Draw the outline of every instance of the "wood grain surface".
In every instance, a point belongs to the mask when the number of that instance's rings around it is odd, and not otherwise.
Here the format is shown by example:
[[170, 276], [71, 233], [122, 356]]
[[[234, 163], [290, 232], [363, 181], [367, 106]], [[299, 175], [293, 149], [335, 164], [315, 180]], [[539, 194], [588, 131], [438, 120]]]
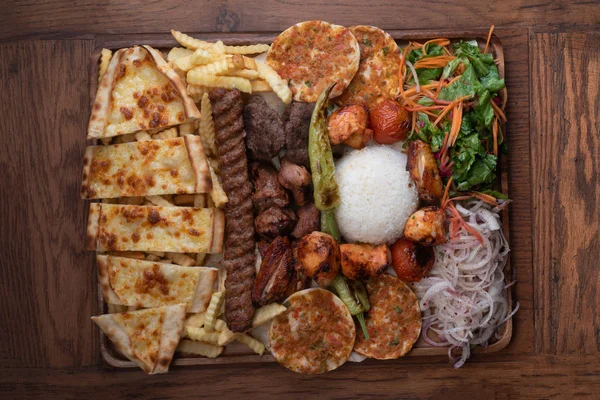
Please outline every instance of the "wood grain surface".
[[532, 97], [536, 104], [532, 111], [532, 128], [531, 133], [534, 224], [534, 267], [536, 295], [535, 321], [539, 339], [536, 343], [536, 351], [553, 354], [591, 354], [600, 352], [600, 205], [600, 30], [589, 32], [546, 32], [532, 34]]
[[[154, 398], [223, 397], [422, 398], [600, 398], [600, 313], [599, 274], [600, 246], [598, 242], [600, 194], [599, 164], [600, 8], [598, 1], [527, 1], [519, 0], [471, 2], [448, 1], [358, 2], [245, 1], [231, 0], [225, 2], [139, 1], [84, 2], [33, 0], [9, 4], [0, 15], [0, 102], [2, 106], [0, 160], [3, 173], [0, 188], [0, 289], [5, 296], [0, 305], [0, 398]], [[366, 23], [389, 29], [445, 29], [468, 30], [494, 25], [504, 47], [509, 100], [507, 109], [510, 181], [511, 260], [518, 282], [512, 294], [521, 307], [514, 319], [513, 340], [506, 350], [494, 355], [475, 355], [462, 369], [454, 370], [444, 357], [353, 364], [327, 375], [312, 377], [296, 375], [276, 365], [176, 367], [167, 375], [148, 377], [138, 370], [118, 370], [104, 366], [99, 357], [99, 334], [88, 318], [96, 311], [96, 281], [91, 254], [83, 251], [85, 204], [77, 196], [88, 115], [89, 62], [93, 48], [108, 38], [149, 37], [167, 32], [170, 27], [192, 32], [281, 30], [300, 20], [319, 18], [348, 25]]]

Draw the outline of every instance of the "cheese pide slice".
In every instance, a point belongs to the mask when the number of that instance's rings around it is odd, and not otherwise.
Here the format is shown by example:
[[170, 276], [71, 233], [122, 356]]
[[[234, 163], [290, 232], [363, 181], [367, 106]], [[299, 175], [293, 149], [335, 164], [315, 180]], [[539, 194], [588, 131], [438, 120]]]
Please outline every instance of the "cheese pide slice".
[[91, 318], [102, 330], [114, 344], [117, 349], [130, 360], [135, 363], [148, 374], [166, 373], [170, 364], [175, 350], [182, 334], [186, 312], [185, 304], [146, 309], [137, 311], [102, 315]]
[[116, 51], [99, 85], [88, 126], [88, 139], [106, 138], [131, 133], [142, 130], [163, 128], [200, 119], [200, 113], [192, 99], [187, 94], [185, 84], [158, 51], [149, 46], [135, 46]]
[[222, 253], [225, 221], [223, 211], [215, 208], [171, 207], [145, 206], [91, 203], [89, 213], [86, 240], [86, 249], [100, 251], [160, 251], [186, 253]]
[[134, 142], [105, 146], [88, 146], [85, 153], [81, 192], [81, 198], [90, 199], [175, 194], [208, 193], [212, 187], [209, 167], [199, 136], [190, 135], [171, 139]]
[[97, 255], [98, 273], [105, 301], [109, 303], [146, 308], [186, 303], [188, 313], [196, 313], [205, 311], [210, 301], [218, 275], [218, 270], [214, 268], [200, 267], [187, 267], [121, 257], [116, 257], [105, 255]]

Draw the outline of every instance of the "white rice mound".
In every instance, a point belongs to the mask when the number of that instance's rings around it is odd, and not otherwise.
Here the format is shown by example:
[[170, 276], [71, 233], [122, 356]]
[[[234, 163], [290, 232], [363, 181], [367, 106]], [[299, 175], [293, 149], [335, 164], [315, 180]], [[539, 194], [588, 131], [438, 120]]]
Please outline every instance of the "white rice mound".
[[411, 214], [417, 210], [418, 204], [418, 193], [414, 182], [406, 170], [407, 156], [401, 152], [384, 145], [377, 145], [354, 151], [341, 158], [336, 164], [335, 177], [340, 189], [341, 204], [336, 210], [335, 215], [342, 236], [349, 242], [359, 242], [375, 244], [392, 243], [402, 236], [406, 222]]

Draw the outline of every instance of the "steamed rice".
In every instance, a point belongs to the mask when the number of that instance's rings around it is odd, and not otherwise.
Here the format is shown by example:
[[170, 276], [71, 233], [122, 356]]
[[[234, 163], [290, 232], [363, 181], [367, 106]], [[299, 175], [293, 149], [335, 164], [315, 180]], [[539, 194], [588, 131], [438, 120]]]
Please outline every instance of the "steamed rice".
[[392, 243], [402, 236], [406, 222], [410, 215], [417, 210], [418, 202], [418, 194], [415, 184], [406, 169], [407, 158], [405, 154], [386, 146], [370, 146], [350, 153], [341, 158], [336, 164], [336, 170], [335, 177], [340, 189], [341, 204], [336, 210], [336, 219], [342, 236], [349, 242], [360, 242], [376, 244]]

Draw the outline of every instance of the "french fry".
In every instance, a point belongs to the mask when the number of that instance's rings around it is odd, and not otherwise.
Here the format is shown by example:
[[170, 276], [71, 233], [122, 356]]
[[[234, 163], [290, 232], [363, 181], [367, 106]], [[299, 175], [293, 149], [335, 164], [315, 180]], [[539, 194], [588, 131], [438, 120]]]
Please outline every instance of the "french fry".
[[174, 206], [174, 204], [163, 196], [155, 195], [157, 196], [146, 196], [146, 199], [156, 206], [166, 207], [170, 207]]
[[135, 134], [135, 139], [138, 141], [148, 141], [152, 139], [149, 133], [145, 131], [140, 131]]
[[191, 63], [196, 66], [200, 65], [204, 65], [212, 63], [224, 57], [224, 55], [220, 53], [216, 52], [211, 48], [205, 49], [200, 48], [194, 51], [190, 58]]
[[237, 89], [246, 93], [252, 93], [251, 85], [249, 80], [244, 78], [212, 75], [204, 74], [195, 70], [190, 70], [187, 75], [187, 80], [189, 84], [213, 87], [220, 87], [228, 89]]
[[257, 67], [257, 62], [252, 58], [244, 56], [233, 55], [235, 56], [233, 57], [242, 57], [243, 63], [243, 68], [253, 70], [257, 70], [258, 66]]
[[193, 70], [200, 74], [213, 75], [224, 75], [235, 70], [243, 68], [243, 59], [240, 58], [237, 63], [234, 57], [228, 57], [212, 62], [212, 63], [193, 68]]
[[215, 331], [213, 332], [208, 332], [205, 328], [201, 328], [190, 326], [185, 326], [186, 336], [191, 339], [197, 341], [204, 342], [216, 345], [218, 342], [220, 333]]
[[192, 56], [190, 55], [191, 56], [187, 56], [175, 59], [173, 62], [174, 67], [181, 71], [186, 72], [190, 70], [195, 66], [193, 62], [192, 61]]
[[191, 194], [184, 194], [180, 195], [176, 195], [173, 197], [173, 201], [175, 205], [182, 206], [193, 206], [194, 202], [195, 195]]
[[222, 207], [228, 202], [228, 198], [217, 175], [212, 167], [209, 163], [209, 168], [212, 181], [212, 189], [210, 194], [211, 198], [214, 203], [216, 207]]
[[214, 43], [211, 49], [211, 51], [212, 51], [218, 54], [225, 54], [225, 46], [222, 41], [216, 41], [218, 42]]
[[280, 77], [275, 70], [274, 70], [269, 66], [263, 63], [257, 63], [257, 69], [260, 77], [266, 80], [280, 99], [286, 104], [290, 104], [292, 97], [292, 90], [288, 87], [287, 82]]
[[201, 108], [200, 137], [204, 148], [208, 155], [216, 155], [217, 151], [215, 141], [215, 132], [214, 123], [212, 117], [212, 106], [209, 98], [208, 93], [203, 93], [201, 101]]
[[193, 53], [193, 51], [189, 49], [185, 48], [177, 47], [173, 47], [169, 52], [167, 56], [167, 61], [172, 62], [180, 58], [187, 57], [191, 56]]
[[227, 272], [225, 269], [221, 269], [219, 272], [219, 276], [218, 289], [220, 291], [224, 291], [225, 289], [225, 281], [227, 276]]
[[227, 345], [234, 341], [237, 337], [240, 334], [237, 334], [233, 332], [226, 328], [227, 329], [220, 332], [219, 331], [219, 336], [217, 342], [218, 345], [223, 346]]
[[273, 90], [267, 81], [260, 79], [258, 80], [252, 80], [251, 83], [252, 91], [255, 92], [272, 92]]
[[[235, 70], [228, 73], [229, 76], [235, 76], [244, 78], [252, 80], [258, 78], [258, 72], [254, 70], [250, 69], [241, 69], [239, 70]], [[270, 91], [270, 86], [269, 89]]]
[[278, 315], [282, 313], [286, 310], [286, 307], [280, 304], [275, 303], [271, 303], [264, 306], [256, 310], [253, 316], [252, 326], [254, 327], [259, 326], [271, 320]]
[[215, 358], [219, 356], [222, 352], [224, 348], [221, 346], [217, 346], [210, 344], [201, 342], [197, 342], [190, 340], [181, 340], [178, 345], [176, 351], [179, 352], [199, 355], [204, 356], [210, 358]]
[[180, 136], [193, 135], [197, 128], [195, 122], [190, 122], [179, 125], [179, 134]]
[[198, 49], [209, 49], [213, 47], [213, 43], [208, 42], [193, 38], [192, 37], [181, 32], [175, 30], [171, 30], [171, 33], [177, 42], [178, 42], [183, 46], [189, 49], [195, 50]]
[[187, 91], [190, 96], [191, 96], [195, 103], [200, 103], [202, 98], [204, 94], [209, 92], [210, 88], [204, 86], [194, 85], [187, 85]]
[[172, 259], [175, 264], [183, 266], [191, 266], [195, 265], [195, 259], [185, 254], [181, 253], [166, 253], [168, 258]]
[[215, 292], [212, 295], [211, 300], [207, 309], [204, 327], [208, 332], [214, 331], [215, 324], [217, 319], [218, 313], [219, 312], [225, 296], [225, 290], [221, 291]]
[[256, 45], [234, 46], [225, 46], [225, 52], [228, 54], [256, 54], [265, 52], [269, 50], [270, 46], [266, 44], [254, 44]]
[[241, 334], [236, 336], [237, 341], [238, 341], [244, 344], [256, 353], [262, 356], [264, 352], [265, 348], [265, 347], [262, 343], [251, 336], [247, 334]]
[[185, 326], [197, 327], [199, 328], [203, 326], [204, 325], [205, 317], [205, 313], [203, 312], [199, 313], [193, 314], [186, 318], [185, 322]]
[[112, 57], [112, 51], [108, 49], [103, 48], [101, 52], [100, 63], [98, 81], [99, 83], [102, 79], [104, 74], [108, 68], [110, 61]]

